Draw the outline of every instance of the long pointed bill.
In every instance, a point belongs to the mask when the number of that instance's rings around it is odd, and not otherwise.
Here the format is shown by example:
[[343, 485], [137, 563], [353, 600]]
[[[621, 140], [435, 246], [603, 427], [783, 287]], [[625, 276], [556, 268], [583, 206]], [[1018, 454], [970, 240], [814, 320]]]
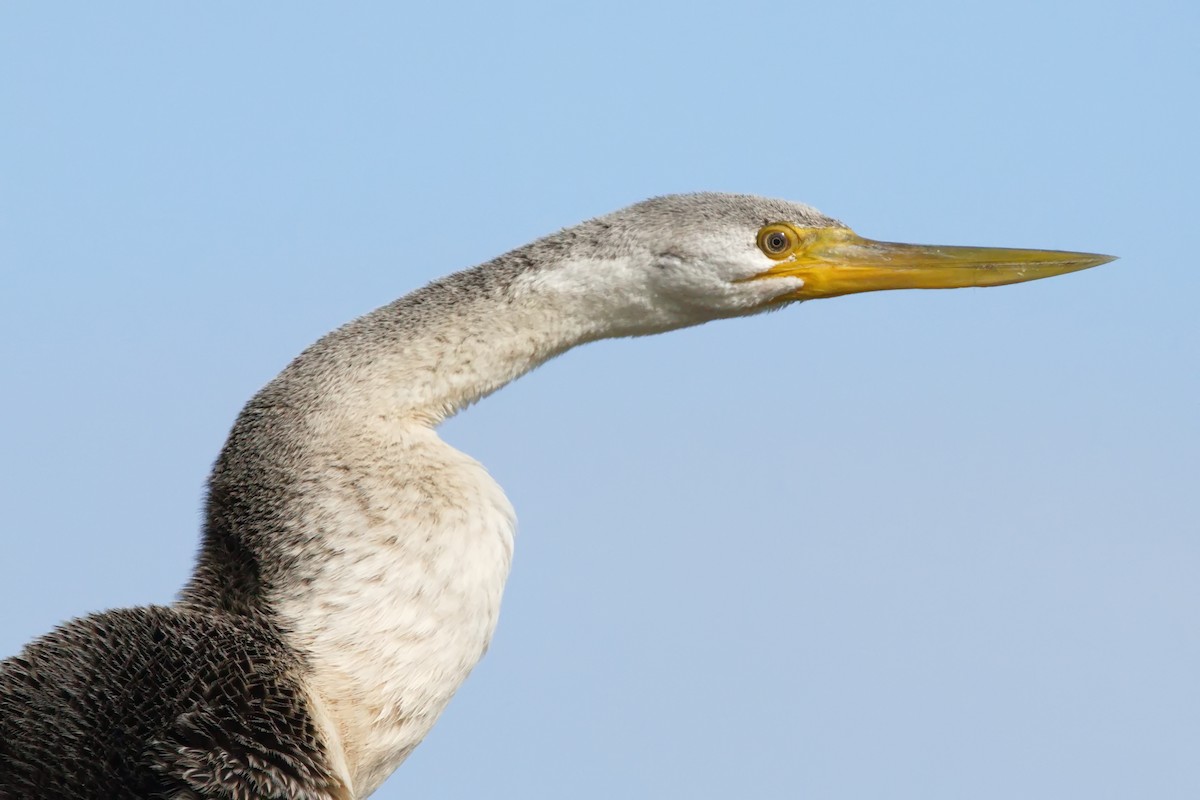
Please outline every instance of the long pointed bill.
[[1075, 252], [900, 244], [867, 240], [844, 228], [795, 230], [801, 237], [789, 255], [759, 278], [794, 277], [804, 280], [804, 287], [788, 295], [788, 299], [810, 299], [831, 297], [853, 293], [895, 289], [937, 289], [1001, 285], [1039, 279], [1085, 269], [1111, 261], [1113, 256]]

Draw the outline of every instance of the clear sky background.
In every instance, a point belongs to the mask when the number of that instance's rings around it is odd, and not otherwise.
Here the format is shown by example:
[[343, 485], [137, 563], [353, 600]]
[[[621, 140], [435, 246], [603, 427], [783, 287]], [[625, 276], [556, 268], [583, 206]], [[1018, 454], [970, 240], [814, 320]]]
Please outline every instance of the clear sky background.
[[186, 578], [197, 541], [202, 482], [241, 404], [324, 331], [427, 282], [564, 226], [655, 194], [694, 190], [744, 191], [809, 202], [874, 239], [1105, 251], [1122, 260], [1081, 274], [982, 291], [883, 293], [825, 301], [649, 339], [597, 343], [565, 356], [446, 424], [445, 438], [489, 465], [521, 516], [516, 559], [495, 644], [426, 742], [376, 796], [383, 798], [1193, 798], [1200, 797], [1200, 273], [1197, 262], [1200, 16], [1196, 2], [640, 3], [626, 3], [150, 3], [6, 3], [0, 7], [0, 506], [0, 656], [69, 617], [110, 607], [169, 602]]

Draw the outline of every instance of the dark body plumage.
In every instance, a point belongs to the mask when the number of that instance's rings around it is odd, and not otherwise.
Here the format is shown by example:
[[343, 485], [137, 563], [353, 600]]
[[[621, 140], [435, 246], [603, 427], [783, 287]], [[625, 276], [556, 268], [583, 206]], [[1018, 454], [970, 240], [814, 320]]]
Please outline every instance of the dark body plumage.
[[224, 798], [242, 800], [253, 798], [323, 799], [343, 796], [328, 770], [297, 679], [300, 663], [272, 631], [246, 618], [156, 607], [111, 611], [76, 620], [29, 644], [21, 654], [0, 663], [0, 799], [115, 800]]

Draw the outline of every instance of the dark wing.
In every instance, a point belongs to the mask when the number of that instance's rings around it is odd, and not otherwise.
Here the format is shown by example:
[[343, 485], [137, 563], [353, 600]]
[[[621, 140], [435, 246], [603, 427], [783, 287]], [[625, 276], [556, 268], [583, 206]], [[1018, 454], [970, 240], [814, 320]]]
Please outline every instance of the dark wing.
[[48, 800], [251, 800], [341, 800], [349, 795], [329, 769], [324, 750], [295, 677], [300, 662], [270, 630], [243, 617], [152, 607], [112, 611], [73, 621], [29, 645], [21, 654], [0, 664], [0, 799], [41, 798]]

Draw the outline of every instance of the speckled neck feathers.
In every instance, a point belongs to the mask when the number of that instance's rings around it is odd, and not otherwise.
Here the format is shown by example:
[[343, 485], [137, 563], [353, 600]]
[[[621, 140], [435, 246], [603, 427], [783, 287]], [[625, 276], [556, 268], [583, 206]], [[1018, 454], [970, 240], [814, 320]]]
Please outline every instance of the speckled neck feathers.
[[486, 648], [494, 628], [511, 555], [515, 518], [506, 498], [480, 465], [441, 442], [431, 429], [445, 417], [591, 334], [555, 302], [537, 302], [519, 287], [519, 256], [504, 261], [453, 275], [337, 330], [306, 351], [246, 406], [211, 476], [205, 540], [195, 577], [181, 600], [188, 607], [213, 607], [266, 620], [308, 663], [314, 703], [324, 707], [355, 792], [367, 791], [385, 778], [423, 737]]

